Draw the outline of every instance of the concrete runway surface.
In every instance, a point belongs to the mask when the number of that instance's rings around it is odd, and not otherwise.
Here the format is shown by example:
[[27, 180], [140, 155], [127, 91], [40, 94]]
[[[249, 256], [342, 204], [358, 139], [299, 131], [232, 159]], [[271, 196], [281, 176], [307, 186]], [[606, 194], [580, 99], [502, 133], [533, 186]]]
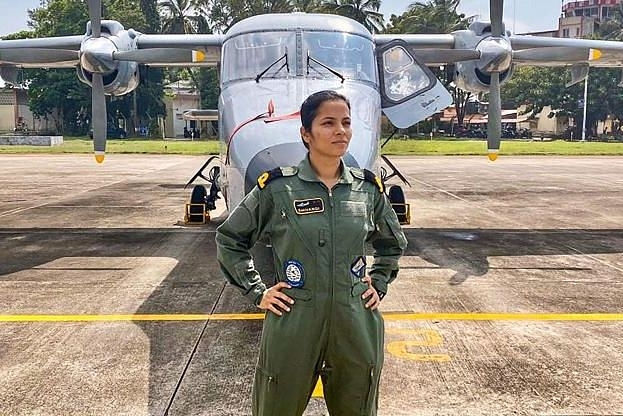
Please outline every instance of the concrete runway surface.
[[[221, 278], [215, 259], [214, 230], [223, 217], [206, 226], [184, 226], [180, 224], [190, 191], [181, 189], [206, 157], [110, 155], [101, 167], [87, 155], [0, 155], [0, 415], [249, 415], [251, 383], [261, 328], [261, 315]], [[410, 244], [401, 262], [402, 271], [381, 306], [386, 320], [386, 357], [382, 380], [379, 415], [602, 415], [623, 414], [623, 157], [503, 157], [493, 164], [484, 157], [392, 157], [412, 185], [405, 193], [411, 206], [412, 224], [404, 228]], [[311, 400], [305, 416], [327, 414], [321, 396]]]

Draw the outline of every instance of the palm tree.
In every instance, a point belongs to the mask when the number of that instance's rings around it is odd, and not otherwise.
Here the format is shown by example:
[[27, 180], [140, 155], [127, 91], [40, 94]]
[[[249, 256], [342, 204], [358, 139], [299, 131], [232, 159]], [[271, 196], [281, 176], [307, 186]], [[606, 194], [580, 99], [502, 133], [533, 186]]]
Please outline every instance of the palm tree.
[[384, 27], [383, 14], [379, 12], [381, 0], [326, 0], [321, 3], [321, 8], [324, 12], [341, 15], [357, 21], [363, 25], [373, 33], [378, 33], [383, 31]]
[[403, 29], [408, 33], [447, 33], [467, 27], [468, 19], [462, 14], [458, 14], [457, 9], [461, 0], [432, 0], [427, 2], [418, 1], [410, 5], [403, 19]]
[[162, 32], [172, 34], [189, 34], [210, 32], [210, 27], [206, 18], [205, 7], [205, 2], [198, 0], [158, 0], [158, 5], [162, 18]]

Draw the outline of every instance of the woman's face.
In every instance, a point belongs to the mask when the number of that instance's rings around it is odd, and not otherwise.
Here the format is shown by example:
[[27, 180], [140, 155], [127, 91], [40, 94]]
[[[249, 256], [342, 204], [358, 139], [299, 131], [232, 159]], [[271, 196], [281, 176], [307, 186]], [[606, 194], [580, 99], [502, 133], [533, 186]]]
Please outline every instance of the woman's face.
[[347, 151], [352, 135], [350, 111], [346, 103], [341, 100], [330, 100], [322, 103], [318, 108], [316, 116], [312, 122], [311, 131], [307, 131], [304, 127], [301, 127], [301, 134], [304, 140], [309, 146], [310, 153], [320, 156], [341, 158]]

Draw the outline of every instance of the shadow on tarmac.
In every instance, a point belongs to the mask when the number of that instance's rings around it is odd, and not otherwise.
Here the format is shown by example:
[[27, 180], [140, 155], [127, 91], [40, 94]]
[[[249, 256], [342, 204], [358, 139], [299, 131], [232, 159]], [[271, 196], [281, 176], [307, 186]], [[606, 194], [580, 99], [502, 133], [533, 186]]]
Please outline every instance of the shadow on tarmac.
[[[42, 265], [62, 257], [173, 257], [179, 262], [137, 310], [136, 314], [197, 314], [258, 312], [225, 282], [215, 261], [214, 224], [208, 227], [192, 229], [146, 229], [142, 228], [104, 229], [0, 229], [0, 280], [10, 279], [11, 274]], [[241, 409], [248, 409], [252, 378], [262, 324], [260, 320], [234, 321], [156, 321], [136, 322], [149, 339], [150, 352], [149, 373], [149, 414], [240, 414]], [[496, 256], [606, 254], [623, 252], [623, 230], [583, 229], [554, 230], [468, 229], [415, 229], [405, 228], [409, 244], [406, 255], [417, 256], [437, 266], [456, 271], [447, 283], [455, 285], [485, 275], [490, 269], [488, 257]], [[259, 265], [260, 269], [269, 268], [268, 255], [268, 261]], [[118, 311], [102, 311], [102, 313], [118, 313]]]

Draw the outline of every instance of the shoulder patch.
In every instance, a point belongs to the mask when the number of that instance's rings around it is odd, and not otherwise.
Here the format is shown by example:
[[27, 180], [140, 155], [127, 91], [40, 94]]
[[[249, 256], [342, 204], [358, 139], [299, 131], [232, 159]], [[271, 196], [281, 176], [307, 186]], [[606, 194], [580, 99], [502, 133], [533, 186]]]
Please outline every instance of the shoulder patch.
[[372, 171], [365, 169], [351, 167], [350, 170], [354, 177], [359, 179], [364, 180], [373, 184], [378, 188], [380, 193], [384, 193], [384, 186], [382, 180], [376, 175]]
[[364, 176], [364, 180], [365, 180], [376, 185], [379, 190], [380, 194], [384, 192], [384, 186], [382, 181], [379, 176], [375, 175], [372, 171], [365, 169], [363, 170]]
[[261, 190], [265, 188], [268, 183], [277, 178], [290, 176], [294, 176], [299, 170], [295, 167], [279, 167], [269, 171], [265, 171], [258, 177], [257, 182], [258, 188]]

